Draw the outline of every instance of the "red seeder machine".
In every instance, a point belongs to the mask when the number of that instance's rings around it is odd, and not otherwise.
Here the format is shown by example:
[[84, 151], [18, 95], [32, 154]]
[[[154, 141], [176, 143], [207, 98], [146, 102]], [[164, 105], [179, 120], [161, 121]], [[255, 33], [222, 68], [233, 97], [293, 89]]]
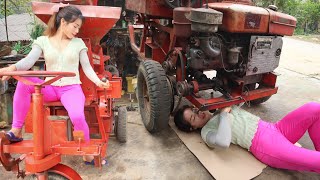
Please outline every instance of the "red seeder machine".
[[[92, 66], [99, 77], [108, 79], [111, 85], [108, 89], [97, 88], [84, 74], [80, 68], [80, 76], [82, 83], [82, 88], [86, 97], [85, 108], [85, 115], [90, 131], [90, 135], [95, 137], [88, 142], [84, 143], [82, 131], [73, 131], [71, 123], [67, 116], [67, 113], [60, 102], [55, 102], [44, 104], [41, 89], [44, 85], [48, 85], [66, 76], [73, 76], [76, 74], [65, 72], [31, 71], [9, 72], [0, 74], [0, 76], [9, 75], [18, 80], [24, 83], [35, 87], [35, 92], [32, 96], [32, 105], [29, 111], [24, 131], [33, 133], [33, 140], [26, 140], [16, 143], [10, 143], [7, 139], [4, 132], [0, 132], [0, 160], [4, 168], [8, 171], [12, 171], [17, 172], [17, 177], [24, 177], [29, 174], [35, 174], [38, 179], [48, 179], [48, 177], [57, 175], [70, 179], [81, 179], [78, 173], [70, 167], [61, 164], [61, 155], [91, 155], [95, 157], [95, 165], [101, 168], [101, 160], [105, 157], [110, 134], [115, 134], [117, 138], [120, 142], [126, 142], [126, 107], [116, 107], [114, 104], [114, 98], [121, 98], [122, 82], [121, 78], [105, 70], [105, 62], [109, 57], [102, 55], [102, 49], [99, 44], [100, 39], [110, 30], [120, 17], [122, 8], [97, 6], [97, 1], [73, 1], [69, 0], [67, 3], [76, 4], [86, 18], [79, 35], [84, 41], [88, 49], [88, 55]], [[32, 2], [33, 13], [44, 22], [47, 23], [51, 15], [61, 7], [68, 5], [61, 3], [54, 3], [59, 1], [52, 0], [52, 3], [36, 2]], [[41, 84], [36, 84], [29, 81], [27, 77], [53, 77], [55, 78]], [[24, 160], [25, 162], [25, 170], [19, 169], [19, 163]], [[18, 158], [13, 158], [12, 154], [23, 154]]]

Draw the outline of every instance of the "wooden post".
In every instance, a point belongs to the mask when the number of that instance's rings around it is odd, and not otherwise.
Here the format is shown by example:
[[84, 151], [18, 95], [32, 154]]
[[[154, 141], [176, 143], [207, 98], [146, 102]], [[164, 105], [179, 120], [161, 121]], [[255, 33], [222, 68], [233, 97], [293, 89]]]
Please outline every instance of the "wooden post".
[[12, 100], [13, 102], [12, 94], [8, 93], [5, 93], [6, 89], [7, 89], [6, 85], [7, 85], [4, 81], [3, 83], [0, 79], [0, 121], [5, 121], [8, 125], [12, 123]]
[[1, 98], [0, 105], [0, 121], [5, 121], [8, 125], [12, 123], [12, 96], [13, 95], [5, 93], [7, 94], [4, 94], [0, 95], [0, 100]]

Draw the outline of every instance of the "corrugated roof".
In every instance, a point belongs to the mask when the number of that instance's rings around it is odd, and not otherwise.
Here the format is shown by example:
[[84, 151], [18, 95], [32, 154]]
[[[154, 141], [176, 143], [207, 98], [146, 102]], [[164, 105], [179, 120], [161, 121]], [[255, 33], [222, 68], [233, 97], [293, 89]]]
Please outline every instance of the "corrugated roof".
[[[27, 40], [31, 40], [31, 38], [29, 34], [31, 26], [31, 22], [32, 24], [34, 21], [34, 16], [27, 13], [23, 13], [25, 14], [17, 14], [11, 15], [7, 17], [9, 42], [10, 41], [16, 41]], [[6, 34], [5, 23], [5, 19], [3, 18], [1, 19], [0, 20], [0, 42], [7, 41]]]

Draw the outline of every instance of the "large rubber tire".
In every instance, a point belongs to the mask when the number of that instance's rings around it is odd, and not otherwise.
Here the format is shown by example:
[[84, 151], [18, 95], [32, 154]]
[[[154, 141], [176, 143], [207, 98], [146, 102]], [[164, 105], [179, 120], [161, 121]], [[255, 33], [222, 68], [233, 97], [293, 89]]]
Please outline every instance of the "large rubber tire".
[[171, 94], [168, 81], [165, 72], [160, 63], [152, 60], [146, 60], [141, 62], [138, 69], [137, 78], [137, 91], [139, 107], [142, 120], [147, 130], [151, 133], [158, 132], [167, 127], [170, 115], [172, 100]]
[[123, 143], [127, 142], [127, 111], [126, 107], [122, 106], [118, 108], [118, 113], [115, 124], [115, 131], [116, 137], [119, 142]]

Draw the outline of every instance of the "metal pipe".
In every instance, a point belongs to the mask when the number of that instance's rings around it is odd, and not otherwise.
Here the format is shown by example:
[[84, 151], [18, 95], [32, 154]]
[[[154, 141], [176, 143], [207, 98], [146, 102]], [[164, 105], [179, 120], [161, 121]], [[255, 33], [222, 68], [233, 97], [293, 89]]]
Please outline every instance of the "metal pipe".
[[185, 67], [182, 54], [180, 50], [178, 52], [179, 58], [178, 58], [180, 62], [181, 72], [182, 79], [180, 80], [184, 81], [185, 80], [185, 76], [184, 67]]
[[4, 9], [5, 13], [4, 11], [5, 17], [5, 24], [6, 34], [7, 42], [9, 42], [8, 35], [7, 20], [7, 0], [5, 0], [4, 3]]
[[34, 152], [34, 156], [35, 160], [41, 160], [44, 156], [44, 117], [43, 100], [43, 96], [41, 93], [41, 85], [36, 85], [34, 86], [35, 90], [35, 93], [32, 94], [33, 110], [33, 130]]
[[221, 54], [221, 50], [218, 48], [212, 47], [210, 44], [210, 37], [204, 37], [202, 38], [201, 38], [200, 42], [200, 46], [203, 51], [204, 51], [207, 56], [212, 57], [216, 57]]

